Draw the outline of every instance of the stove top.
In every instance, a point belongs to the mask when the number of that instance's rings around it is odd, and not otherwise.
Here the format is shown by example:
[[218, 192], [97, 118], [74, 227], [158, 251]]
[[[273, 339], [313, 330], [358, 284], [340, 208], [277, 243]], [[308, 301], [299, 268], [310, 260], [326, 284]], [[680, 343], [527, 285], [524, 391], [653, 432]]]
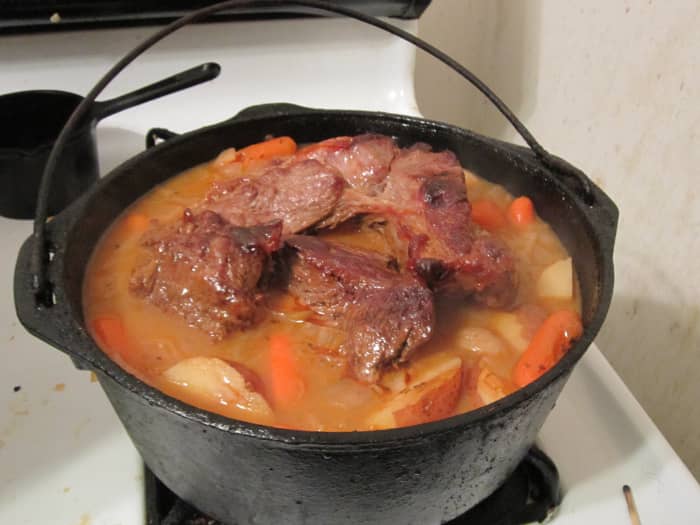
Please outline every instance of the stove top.
[[[315, 107], [365, 109], [417, 115], [413, 89], [413, 51], [406, 44], [344, 19], [299, 19], [293, 20], [208, 25], [186, 28], [140, 59], [103, 96], [109, 98], [205, 61], [217, 61], [224, 69], [216, 81], [121, 113], [101, 122], [97, 134], [102, 174], [143, 149], [145, 132], [155, 126], [182, 132], [226, 119], [247, 106], [268, 102], [286, 102]], [[140, 525], [146, 523], [145, 477], [141, 460], [97, 383], [91, 380], [90, 372], [76, 370], [67, 357], [28, 334], [16, 321], [11, 289], [16, 252], [31, 232], [30, 222], [0, 218], [0, 246], [6, 255], [0, 263], [0, 523], [39, 525]], [[580, 361], [539, 436], [539, 445], [556, 463], [560, 475], [563, 500], [551, 523], [555, 525], [631, 524], [622, 485], [630, 486], [642, 523], [700, 524], [700, 487], [594, 344]], [[151, 27], [131, 29], [0, 37], [0, 93], [31, 89], [62, 89], [84, 94], [102, 73], [137, 42], [153, 32]], [[403, 28], [416, 31], [415, 21], [397, 21]]]
[[[537, 521], [541, 522], [553, 515], [561, 501], [561, 495], [558, 472], [552, 460], [537, 447], [533, 447], [506, 482], [488, 498], [466, 513], [450, 521], [445, 525], [519, 525]], [[208, 517], [176, 496], [146, 468], [145, 479], [146, 525], [225, 525]]]

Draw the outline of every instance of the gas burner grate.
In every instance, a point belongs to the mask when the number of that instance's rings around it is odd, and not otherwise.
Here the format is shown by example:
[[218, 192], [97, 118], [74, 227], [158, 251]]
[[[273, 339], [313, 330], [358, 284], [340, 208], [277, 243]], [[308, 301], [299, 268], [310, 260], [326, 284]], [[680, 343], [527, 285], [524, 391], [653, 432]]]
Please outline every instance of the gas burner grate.
[[[534, 446], [528, 454], [504, 484], [488, 498], [463, 515], [449, 522], [448, 525], [518, 525], [542, 521], [552, 514], [561, 501], [561, 497], [558, 472], [552, 460], [543, 452]], [[175, 495], [146, 468], [145, 484], [146, 494], [147, 525], [222, 525], [221, 523], [205, 516]]]

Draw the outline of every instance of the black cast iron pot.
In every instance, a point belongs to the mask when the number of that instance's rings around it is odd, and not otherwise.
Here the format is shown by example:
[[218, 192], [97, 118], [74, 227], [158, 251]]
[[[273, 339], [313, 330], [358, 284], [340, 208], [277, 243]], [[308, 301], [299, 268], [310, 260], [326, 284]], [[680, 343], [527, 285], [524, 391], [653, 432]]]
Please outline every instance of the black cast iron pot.
[[[320, 0], [229, 0], [200, 9], [158, 31], [117, 63], [89, 93], [70, 118], [49, 159], [39, 195], [34, 236], [22, 246], [15, 271], [15, 301], [19, 319], [30, 332], [71, 356], [80, 366], [96, 370], [100, 382], [147, 465], [173, 492], [211, 516], [230, 524], [438, 524], [462, 514], [492, 493], [512, 472], [530, 446], [574, 367], [598, 332], [608, 308], [613, 288], [612, 255], [618, 212], [611, 200], [577, 169], [545, 151], [499, 98], [468, 70], [418, 38], [375, 18]], [[562, 360], [540, 379], [500, 401], [475, 411], [425, 425], [376, 432], [322, 433], [276, 429], [233, 420], [182, 403], [146, 385], [111, 361], [98, 347], [85, 329], [81, 294], [86, 265], [100, 236], [127, 206], [161, 182], [193, 166], [212, 159], [224, 148], [245, 146], [262, 140], [268, 135], [290, 135], [301, 143], [366, 132], [394, 135], [403, 146], [423, 140], [438, 149], [449, 148], [457, 154], [463, 166], [517, 194], [530, 195], [540, 215], [552, 225], [574, 259], [582, 292], [584, 333]], [[438, 58], [476, 86], [503, 113], [530, 146], [533, 151], [440, 123], [405, 116], [362, 112], [316, 110], [281, 104], [252, 107], [228, 121], [175, 137], [121, 165], [50, 222], [45, 222], [51, 177], [57, 154], [101, 90], [134, 58], [179, 27], [225, 9], [293, 5], [343, 14], [395, 34]]]
[[[175, 137], [122, 164], [47, 225], [47, 240], [51, 251], [46, 274], [54, 296], [49, 307], [37, 302], [30, 272], [31, 239], [20, 250], [15, 275], [15, 298], [18, 317], [30, 332], [96, 371], [100, 382], [148, 467], [171, 489], [189, 503], [227, 524], [438, 524], [458, 516], [492, 493], [511, 473], [531, 445], [574, 367], [598, 332], [607, 311], [613, 287], [612, 255], [618, 210], [608, 197], [573, 167], [565, 177], [545, 167], [530, 150], [488, 138], [448, 125], [412, 117], [366, 112], [314, 110], [285, 104], [253, 107], [224, 122]], [[239, 147], [263, 140], [268, 135], [290, 135], [301, 143], [366, 132], [396, 136], [403, 146], [422, 140], [438, 150], [448, 148], [456, 153], [464, 167], [507, 188], [512, 193], [529, 195], [543, 219], [550, 223], [574, 259], [582, 294], [584, 335], [552, 370], [535, 382], [492, 405], [434, 423], [386, 431], [343, 433], [322, 433], [276, 429], [233, 420], [187, 405], [154, 389], [123, 370], [101, 351], [87, 332], [83, 319], [82, 286], [87, 262], [100, 236], [125, 208], [156, 185], [190, 167], [214, 158], [224, 147]]]

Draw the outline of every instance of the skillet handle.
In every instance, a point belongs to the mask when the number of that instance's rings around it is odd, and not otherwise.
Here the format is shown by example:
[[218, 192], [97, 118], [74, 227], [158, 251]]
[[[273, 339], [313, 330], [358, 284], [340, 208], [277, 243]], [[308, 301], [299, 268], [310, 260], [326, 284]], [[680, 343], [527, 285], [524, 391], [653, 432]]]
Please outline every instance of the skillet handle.
[[91, 112], [93, 123], [121, 111], [169, 94], [182, 90], [213, 79], [219, 75], [221, 68], [218, 63], [208, 62], [195, 67], [134, 91], [109, 100], [95, 103]]

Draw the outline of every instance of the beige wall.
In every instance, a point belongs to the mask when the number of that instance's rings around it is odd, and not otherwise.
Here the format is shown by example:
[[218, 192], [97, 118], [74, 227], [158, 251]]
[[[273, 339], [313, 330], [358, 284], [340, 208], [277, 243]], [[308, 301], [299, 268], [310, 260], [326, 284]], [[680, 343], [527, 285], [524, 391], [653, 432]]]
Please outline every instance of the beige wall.
[[[419, 23], [419, 34], [448, 52], [480, 76], [509, 104], [546, 148], [572, 162], [594, 178], [618, 204], [621, 214], [615, 260], [617, 285], [611, 310], [597, 344], [689, 467], [700, 478], [700, 232], [700, 3], [696, 0], [568, 0], [435, 0]], [[426, 116], [459, 124], [483, 133], [512, 140], [514, 135], [501, 118], [470, 87], [422, 54], [416, 64], [416, 85], [419, 108]]]

